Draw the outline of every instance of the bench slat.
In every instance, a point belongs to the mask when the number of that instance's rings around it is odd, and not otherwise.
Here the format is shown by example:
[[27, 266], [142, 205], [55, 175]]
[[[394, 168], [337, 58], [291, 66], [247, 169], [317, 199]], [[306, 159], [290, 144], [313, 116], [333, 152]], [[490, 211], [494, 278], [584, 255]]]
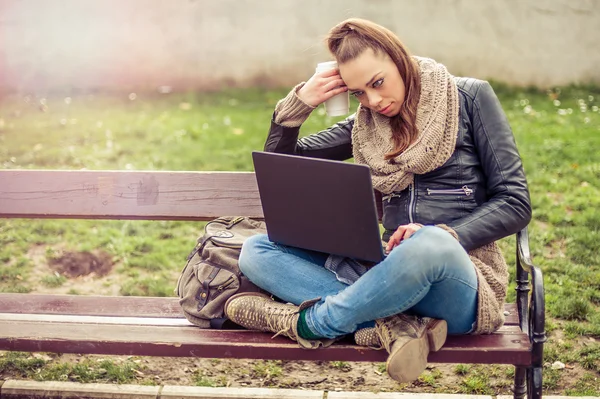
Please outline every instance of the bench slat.
[[2, 293], [0, 297], [0, 313], [56, 314], [71, 315], [106, 316], [123, 317], [146, 317], [169, 318], [184, 318], [177, 298], [170, 297], [101, 296], [42, 294], [24, 294]]
[[[166, 318], [184, 318], [177, 298], [171, 297], [145, 297], [93, 296], [64, 295], [46, 294], [6, 294], [0, 294], [0, 312], [7, 313], [50, 314], [99, 316], [116, 317], [143, 317]], [[506, 317], [505, 325], [518, 325], [518, 317], [516, 303], [505, 304], [505, 312], [509, 313]]]
[[[108, 325], [41, 322], [5, 321], [0, 329], [0, 350], [127, 355], [220, 358], [232, 358], [339, 361], [385, 361], [387, 353], [359, 346], [339, 343], [325, 350], [304, 350], [285, 337], [271, 338], [271, 334], [244, 330], [231, 331], [219, 330], [203, 330], [192, 326], [184, 327], [119, 325]], [[489, 363], [527, 365], [530, 361], [530, 347], [527, 337], [515, 326], [506, 326], [497, 334], [476, 336], [450, 336], [441, 351], [430, 354], [430, 362]]]
[[43, 322], [64, 323], [119, 325], [134, 325], [157, 326], [185, 326], [194, 325], [184, 318], [125, 317], [97, 316], [73, 315], [40, 314], [6, 313], [0, 313], [0, 324], [11, 321]]
[[178, 172], [156, 171], [88, 171], [46, 170], [0, 170], [0, 218], [69, 218], [114, 219], [175, 220], [210, 220], [222, 215], [243, 215], [261, 219], [263, 215], [254, 172]]

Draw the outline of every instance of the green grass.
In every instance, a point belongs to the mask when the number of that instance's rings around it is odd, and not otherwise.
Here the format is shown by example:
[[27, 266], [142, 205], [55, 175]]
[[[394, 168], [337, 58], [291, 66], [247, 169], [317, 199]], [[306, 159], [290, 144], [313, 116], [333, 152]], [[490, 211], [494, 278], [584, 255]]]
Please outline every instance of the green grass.
[[427, 371], [421, 374], [418, 379], [418, 383], [421, 385], [428, 386], [433, 388], [437, 388], [441, 382], [439, 381], [442, 377], [442, 373], [439, 370], [434, 368], [430, 371]]
[[226, 386], [227, 382], [226, 377], [223, 376], [215, 378], [208, 377], [200, 374], [196, 373], [193, 378], [194, 385], [204, 387], [221, 387]]
[[94, 362], [85, 360], [79, 363], [58, 363], [42, 369], [40, 373], [35, 376], [35, 379], [42, 381], [50, 380], [57, 381], [73, 381], [85, 383], [102, 381], [121, 384], [132, 383], [135, 378], [134, 370], [138, 369], [136, 363], [127, 362], [123, 364], [117, 364], [109, 360], [104, 360], [100, 362]]
[[67, 280], [68, 279], [64, 276], [57, 273], [51, 274], [43, 277], [41, 280], [42, 284], [48, 287], [53, 288], [59, 287], [64, 284]]
[[106, 360], [94, 361], [86, 359], [77, 363], [51, 362], [52, 358], [43, 356], [33, 356], [26, 353], [12, 352], [8, 352], [0, 357], [0, 370], [6, 373], [11, 373], [23, 378], [31, 378], [40, 381], [52, 380], [53, 381], [73, 381], [85, 383], [90, 382], [107, 382], [123, 384], [132, 382], [135, 378], [135, 370], [139, 369], [136, 363], [128, 361], [116, 363], [110, 360]]
[[30, 354], [17, 352], [8, 352], [0, 357], [0, 370], [7, 372], [12, 372], [22, 376], [27, 376], [31, 375], [46, 365], [47, 361], [41, 358], [31, 356]]
[[270, 360], [268, 361], [257, 361], [253, 366], [252, 371], [254, 377], [262, 379], [266, 379], [275, 378], [281, 376], [283, 372], [282, 365], [282, 361], [276, 361]]
[[340, 371], [347, 371], [351, 370], [351, 366], [349, 362], [343, 361], [331, 361], [333, 362], [329, 362], [329, 363], [331, 367]]
[[489, 376], [486, 372], [475, 371], [464, 377], [460, 382], [459, 388], [461, 393], [475, 395], [488, 395], [493, 393], [490, 384]]
[[470, 367], [469, 365], [461, 364], [457, 364], [454, 368], [454, 372], [455, 374], [464, 376], [468, 374], [470, 369]]
[[567, 388], [565, 393], [570, 396], [598, 396], [600, 390], [598, 382], [598, 376], [591, 373], [586, 373], [584, 376], [577, 380], [573, 388]]
[[543, 381], [542, 385], [544, 390], [555, 390], [560, 387], [561, 381], [562, 371], [553, 369], [546, 367], [543, 371]]
[[[126, 95], [88, 94], [53, 96], [6, 96], [0, 99], [0, 168], [182, 170], [252, 170], [251, 151], [262, 149], [274, 105], [287, 92], [251, 89], [210, 93], [192, 93], [161, 95], [138, 94], [134, 101]], [[581, 344], [587, 340], [600, 339], [600, 188], [600, 87], [561, 87], [548, 92], [532, 88], [519, 89], [493, 84], [511, 123], [528, 179], [533, 208], [533, 221], [529, 227], [533, 261], [543, 269], [547, 304], [548, 331], [561, 336], [562, 345], [549, 340], [546, 361], [558, 360], [581, 367], [590, 377], [599, 378], [599, 358], [597, 346]], [[66, 282], [36, 262], [30, 252], [41, 246], [46, 259], [51, 259], [62, 250], [75, 251], [101, 250], [112, 256], [121, 295], [170, 296], [186, 257], [202, 228], [202, 222], [44, 220], [0, 220], [0, 292], [28, 292], [47, 287], [58, 289]], [[488, 393], [490, 373], [471, 366], [456, 366], [454, 373], [462, 379], [461, 392]], [[560, 389], [564, 392], [592, 392], [594, 385], [586, 376], [570, 387], [561, 386], [560, 372], [546, 371], [546, 389]], [[303, 134], [316, 131], [338, 121], [317, 110], [302, 127]], [[270, 378], [277, 374], [277, 365], [258, 363], [252, 373]], [[514, 261], [514, 238], [500, 242], [510, 264]], [[514, 301], [514, 271], [511, 267], [510, 301]], [[68, 287], [70, 293], [86, 294], [85, 287]], [[333, 369], [344, 370], [345, 364], [331, 363]], [[37, 360], [12, 359], [24, 365]]]

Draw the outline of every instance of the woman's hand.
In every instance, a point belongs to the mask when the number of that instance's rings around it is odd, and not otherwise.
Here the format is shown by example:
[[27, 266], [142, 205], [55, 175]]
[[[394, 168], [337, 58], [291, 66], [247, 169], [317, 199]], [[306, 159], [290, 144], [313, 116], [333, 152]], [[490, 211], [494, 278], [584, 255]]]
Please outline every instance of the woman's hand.
[[388, 242], [386, 247], [386, 251], [389, 252], [394, 248], [400, 244], [400, 242], [410, 237], [418, 230], [423, 227], [422, 225], [413, 223], [409, 223], [411, 224], [403, 225], [399, 226], [395, 233], [391, 236]]
[[326, 71], [315, 73], [304, 85], [297, 93], [298, 97], [305, 103], [311, 106], [316, 107], [327, 100], [336, 95], [344, 92], [348, 90], [337, 69], [332, 69]]

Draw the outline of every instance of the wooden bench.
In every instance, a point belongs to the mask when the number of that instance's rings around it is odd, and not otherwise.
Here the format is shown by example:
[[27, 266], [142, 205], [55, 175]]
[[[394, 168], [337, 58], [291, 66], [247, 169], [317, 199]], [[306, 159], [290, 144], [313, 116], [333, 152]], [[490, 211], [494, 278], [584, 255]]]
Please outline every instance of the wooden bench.
[[[182, 315], [176, 298], [16, 294], [0, 294], [0, 350], [122, 355], [304, 360], [385, 362], [387, 353], [355, 345], [351, 340], [343, 341], [327, 349], [304, 350], [285, 337], [270, 338], [272, 334], [243, 330], [203, 330], [189, 324]], [[246, 172], [63, 171], [20, 170], [0, 170], [0, 218], [110, 219], [176, 220], [205, 221], [224, 215], [240, 215], [262, 218], [262, 211], [254, 174]], [[429, 354], [429, 362], [452, 363], [508, 364], [515, 366], [514, 398], [541, 398], [543, 345], [545, 341], [543, 280], [540, 270], [532, 264], [529, 253], [527, 229], [517, 233], [517, 302], [505, 305], [506, 324], [495, 334], [474, 336], [449, 336], [442, 350]]]

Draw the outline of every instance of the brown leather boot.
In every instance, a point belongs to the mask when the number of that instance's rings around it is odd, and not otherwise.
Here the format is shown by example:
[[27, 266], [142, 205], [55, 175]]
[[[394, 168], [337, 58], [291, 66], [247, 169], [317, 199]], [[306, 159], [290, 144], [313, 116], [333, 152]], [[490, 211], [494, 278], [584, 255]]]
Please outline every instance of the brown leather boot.
[[297, 325], [300, 311], [318, 302], [320, 298], [313, 300], [304, 302], [299, 306], [277, 302], [267, 295], [253, 292], [238, 293], [229, 298], [225, 305], [225, 313], [228, 318], [234, 322], [248, 329], [275, 333], [274, 337], [278, 335], [283, 335], [288, 337], [297, 342], [302, 347], [308, 349], [315, 349], [321, 346], [325, 347], [330, 345], [336, 340], [330, 339], [308, 340], [299, 336], [297, 329]]
[[377, 327], [361, 329], [355, 333], [355, 340], [357, 344], [377, 349], [385, 348], [389, 354], [386, 364], [386, 369], [390, 377], [400, 382], [409, 382], [417, 379], [427, 366], [427, 357], [430, 351], [438, 351], [445, 342], [447, 334], [447, 322], [442, 320], [399, 314], [375, 321]]

